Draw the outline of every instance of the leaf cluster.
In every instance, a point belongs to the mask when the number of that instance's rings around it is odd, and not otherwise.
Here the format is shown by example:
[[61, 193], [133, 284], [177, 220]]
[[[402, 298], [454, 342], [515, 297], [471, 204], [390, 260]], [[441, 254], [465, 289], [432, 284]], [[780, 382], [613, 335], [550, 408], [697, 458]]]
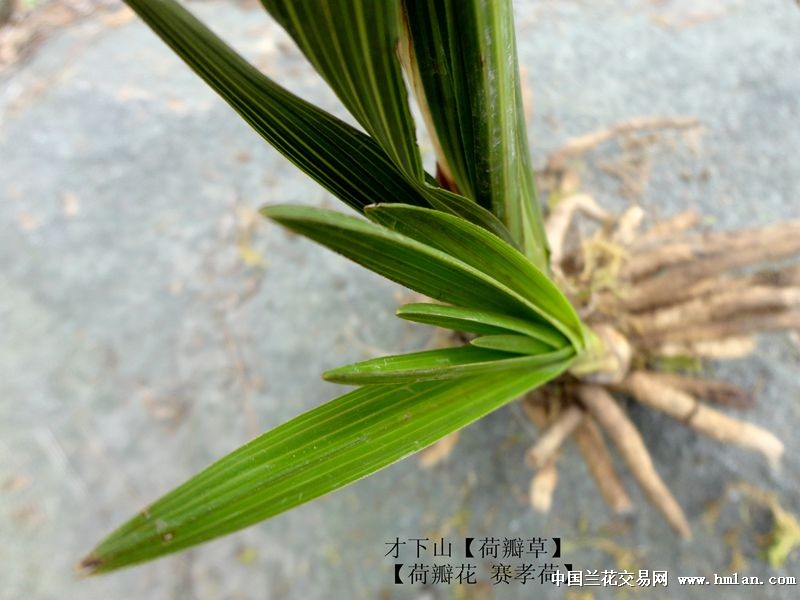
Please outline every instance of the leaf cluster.
[[[585, 330], [573, 308], [547, 274], [547, 250], [531, 167], [521, 103], [510, 0], [392, 0], [262, 1], [266, 9], [287, 31], [363, 129], [353, 127], [286, 90], [253, 67], [174, 0], [126, 0], [130, 7], [269, 144], [358, 214], [351, 215], [308, 207], [272, 205], [261, 210], [266, 217], [384, 276], [432, 299], [430, 303], [407, 304], [397, 311], [402, 319], [473, 334], [463, 346], [376, 358], [326, 372], [326, 380], [361, 386], [266, 433], [215, 463], [137, 515], [104, 540], [82, 563], [89, 571], [102, 572], [154, 558], [242, 528], [350, 483], [421, 449], [564, 372], [585, 349]], [[436, 146], [437, 176], [424, 171], [409, 103], [407, 77]]]

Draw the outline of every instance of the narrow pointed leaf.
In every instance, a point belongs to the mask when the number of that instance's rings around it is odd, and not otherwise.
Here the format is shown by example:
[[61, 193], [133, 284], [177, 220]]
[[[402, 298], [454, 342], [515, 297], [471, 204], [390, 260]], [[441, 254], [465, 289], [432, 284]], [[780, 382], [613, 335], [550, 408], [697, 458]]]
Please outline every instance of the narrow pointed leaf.
[[[513, 246], [517, 245], [509, 231], [501, 221], [491, 212], [477, 204], [447, 190], [426, 185], [421, 192], [430, 206], [440, 211], [460, 217], [492, 233]], [[396, 200], [402, 203], [402, 198]]]
[[490, 274], [496, 280], [518, 293], [535, 306], [540, 316], [568, 336], [574, 345], [579, 348], [583, 345], [581, 322], [573, 307], [555, 284], [516, 249], [485, 230], [457, 217], [429, 209], [401, 204], [378, 204], [364, 209], [370, 218], [393, 230], [428, 244], [454, 256], [483, 272]]
[[[424, 172], [416, 143], [413, 119], [410, 112], [406, 89], [397, 52], [403, 18], [399, 0], [330, 0], [320, 3], [289, 0], [261, 0], [268, 11], [289, 33], [309, 60], [329, 84], [355, 118], [383, 148], [398, 168], [432, 207], [462, 217], [492, 232], [511, 243], [515, 243], [507, 228], [493, 213], [464, 197], [439, 187], [438, 183], [430, 183]], [[404, 200], [396, 198], [387, 198], [391, 202]], [[380, 196], [375, 201], [384, 201]]]
[[419, 381], [451, 379], [500, 372], [525, 371], [546, 365], [568, 361], [574, 354], [574, 349], [570, 347], [536, 355], [516, 356], [504, 351], [490, 350], [473, 346], [422, 351], [400, 355], [385, 356], [345, 366], [325, 372], [322, 376], [328, 381], [345, 384], [359, 385], [397, 383], [411, 383]]
[[555, 328], [549, 325], [514, 318], [503, 314], [490, 311], [428, 303], [412, 303], [400, 307], [395, 314], [401, 318], [411, 321], [440, 327], [453, 330], [490, 335], [497, 334], [518, 333], [537, 339], [555, 348], [560, 348], [569, 345], [569, 340]]
[[527, 336], [517, 335], [502, 335], [493, 335], [483, 336], [470, 340], [470, 344], [477, 347], [509, 353], [525, 355], [538, 355], [552, 350], [552, 348], [545, 343]]
[[532, 370], [456, 380], [427, 382], [397, 386], [370, 386], [353, 391], [304, 414], [259, 437], [215, 463], [141, 512], [106, 538], [82, 562], [83, 568], [93, 572], [104, 572], [153, 559], [249, 526], [364, 477], [429, 445], [444, 436], [470, 423], [562, 373], [566, 366], [562, 363]]
[[457, 305], [491, 310], [530, 320], [541, 319], [536, 307], [517, 293], [491, 277], [453, 256], [386, 228], [364, 220], [332, 211], [300, 206], [281, 205], [262, 208], [262, 214], [292, 230], [313, 240], [390, 279], [432, 298]]
[[260, 135], [293, 163], [344, 202], [359, 212], [369, 203], [399, 201], [416, 205], [429, 205], [462, 217], [510, 241], [512, 237], [501, 221], [490, 212], [467, 199], [429, 184], [427, 174], [404, 172], [372, 138], [289, 92], [261, 73], [241, 57], [174, 0], [126, 0], [133, 10]]
[[547, 265], [547, 246], [535, 187], [522, 106], [511, 0], [404, 0], [407, 42], [400, 46], [406, 50], [409, 73], [435, 140], [441, 165], [462, 194], [491, 210], [507, 227], [526, 255], [543, 270]]
[[294, 0], [262, 0], [262, 4], [291, 36], [311, 63], [328, 83], [352, 115], [382, 147], [400, 169], [415, 181], [423, 181], [423, 171], [400, 63], [396, 55], [396, 48], [400, 38], [401, 12], [399, 0], [327, 0], [323, 2], [298, 2]]
[[374, 140], [338, 119], [292, 94], [261, 73], [241, 57], [174, 0], [127, 0], [127, 4], [201, 77], [266, 140], [298, 167], [347, 204], [359, 211], [366, 205], [379, 200], [428, 205], [417, 185], [411, 184]]

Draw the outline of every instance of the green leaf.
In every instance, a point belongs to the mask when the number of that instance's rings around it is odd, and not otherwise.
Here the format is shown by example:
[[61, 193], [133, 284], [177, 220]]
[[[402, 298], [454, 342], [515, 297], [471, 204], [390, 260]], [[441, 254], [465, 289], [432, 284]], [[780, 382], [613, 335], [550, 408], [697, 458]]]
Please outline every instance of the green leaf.
[[457, 216], [485, 229], [510, 244], [516, 246], [516, 242], [506, 227], [495, 215], [479, 205], [461, 196], [440, 188], [436, 188], [425, 185], [422, 192], [430, 206], [440, 211]]
[[[430, 184], [423, 170], [416, 142], [413, 121], [409, 108], [406, 89], [396, 51], [403, 19], [399, 0], [328, 0], [322, 3], [287, 0], [261, 0], [268, 11], [289, 33], [309, 60], [328, 83], [353, 115], [366, 130], [383, 148], [411, 183], [433, 208], [462, 217], [492, 232], [511, 243], [515, 243], [507, 229], [495, 215], [467, 198]], [[389, 201], [403, 201], [402, 198], [388, 198]], [[375, 201], [382, 201], [383, 197], [376, 197]]]
[[519, 333], [537, 339], [555, 348], [561, 348], [569, 344], [568, 339], [550, 325], [537, 323], [515, 318], [496, 312], [436, 304], [426, 303], [412, 303], [400, 307], [395, 314], [401, 318], [411, 321], [440, 327], [453, 330], [490, 335], [495, 334]]
[[577, 313], [557, 286], [520, 252], [502, 240], [481, 228], [455, 216], [424, 208], [400, 204], [381, 204], [366, 207], [365, 212], [369, 218], [393, 230], [425, 243], [459, 259], [492, 277], [527, 300], [536, 310], [540, 316], [566, 335], [577, 348], [583, 347], [582, 325]]
[[283, 205], [266, 207], [261, 210], [263, 214], [290, 229], [309, 238], [394, 281], [435, 299], [461, 306], [491, 310], [524, 319], [537, 320], [541, 318], [536, 308], [528, 301], [487, 274], [446, 253], [383, 227], [361, 219], [335, 212], [308, 207]]
[[416, 185], [409, 182], [374, 140], [338, 119], [292, 94], [258, 71], [209, 30], [174, 0], [126, 0], [129, 6], [198, 74], [267, 141], [298, 167], [347, 204], [358, 211], [377, 200], [398, 201], [411, 204], [428, 205], [427, 201]]
[[380, 357], [329, 370], [322, 375], [325, 380], [337, 383], [356, 385], [402, 383], [412, 383], [421, 381], [451, 379], [491, 373], [528, 370], [556, 363], [560, 364], [574, 356], [574, 349], [570, 347], [559, 350], [536, 355], [516, 356], [510, 358], [508, 353], [471, 346], [431, 350]]
[[547, 267], [547, 246], [535, 187], [522, 106], [511, 0], [404, 0], [407, 40], [401, 44], [409, 74], [435, 142], [440, 164], [446, 178], [455, 182], [459, 192], [493, 212], [507, 227], [526, 255], [542, 270]]
[[[267, 141], [303, 171], [344, 202], [359, 212], [367, 205], [379, 201], [386, 202], [401, 201], [409, 204], [430, 206], [462, 217], [510, 241], [512, 237], [501, 221], [490, 212], [465, 198], [428, 184], [429, 178], [424, 172], [405, 172], [396, 166], [393, 160], [373, 139], [322, 110], [292, 94], [261, 73], [235, 52], [174, 0], [126, 0], [132, 9], [199, 75]], [[394, 160], [417, 150], [408, 148], [407, 143], [394, 146]]]
[[508, 372], [458, 380], [426, 382], [407, 385], [368, 386], [348, 393], [300, 416], [263, 435], [223, 458], [139, 513], [101, 542], [82, 562], [82, 567], [90, 572], [105, 572], [156, 558], [246, 527], [353, 482], [429, 445], [447, 434], [459, 429], [562, 373], [568, 363], [560, 363], [532, 370]]
[[294, 0], [262, 0], [262, 4], [291, 36], [305, 55], [331, 87], [349, 111], [410, 179], [422, 182], [423, 170], [416, 142], [413, 119], [409, 108], [406, 89], [396, 51], [400, 36], [401, 16], [399, 0], [327, 0], [323, 2], [298, 2]]
[[483, 336], [470, 340], [470, 344], [477, 347], [509, 353], [527, 355], [539, 355], [553, 350], [550, 346], [538, 340], [523, 335], [501, 334]]

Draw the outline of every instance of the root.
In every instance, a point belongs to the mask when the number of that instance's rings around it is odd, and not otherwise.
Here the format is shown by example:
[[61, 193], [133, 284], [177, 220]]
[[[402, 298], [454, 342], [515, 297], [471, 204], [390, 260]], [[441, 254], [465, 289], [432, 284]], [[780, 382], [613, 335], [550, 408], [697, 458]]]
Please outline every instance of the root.
[[774, 288], [795, 287], [800, 287], [800, 265], [793, 265], [779, 269], [766, 269], [748, 275], [734, 276], [727, 274], [702, 279], [681, 288], [674, 289], [669, 296], [659, 301], [658, 306], [669, 306], [718, 294], [740, 292], [748, 288], [769, 286]]
[[540, 469], [553, 458], [563, 443], [580, 425], [584, 416], [584, 411], [573, 404], [560, 413], [550, 424], [526, 455], [527, 462], [531, 467]]
[[530, 503], [533, 509], [541, 513], [548, 513], [552, 506], [552, 501], [558, 480], [558, 472], [555, 461], [550, 461], [540, 468], [531, 480], [529, 493], [530, 497]]
[[644, 372], [634, 372], [622, 383], [621, 388], [632, 395], [637, 400], [676, 419], [700, 432], [723, 442], [736, 444], [761, 453], [775, 466], [785, 450], [782, 442], [773, 434], [758, 426], [736, 419], [700, 403], [692, 396], [678, 389], [668, 386]]
[[[800, 253], [800, 220], [742, 233], [743, 239], [739, 240], [729, 234], [719, 234], [713, 243], [685, 244], [667, 246], [651, 255], [642, 255], [630, 260], [623, 270], [623, 277], [632, 280], [643, 279], [619, 299], [625, 309], [636, 312], [682, 299], [676, 290], [690, 288], [705, 279], [718, 276], [724, 272], [757, 264], [761, 262], [785, 259]], [[673, 267], [692, 261], [678, 270]], [[662, 276], [657, 275], [664, 269], [670, 271]]]
[[577, 213], [581, 213], [601, 223], [608, 223], [611, 218], [610, 214], [603, 210], [592, 197], [584, 194], [575, 194], [560, 201], [550, 212], [545, 225], [546, 235], [550, 245], [550, 253], [552, 269], [560, 271], [560, 267], [569, 249], [569, 232]]
[[643, 278], [663, 269], [680, 263], [710, 258], [731, 253], [742, 253], [747, 256], [748, 251], [760, 257], [759, 252], [766, 252], [769, 258], [770, 247], [776, 244], [781, 238], [795, 236], [800, 232], [800, 221], [789, 221], [782, 223], [746, 230], [731, 232], [712, 232], [697, 234], [680, 241], [661, 245], [653, 250], [640, 253], [634, 253], [626, 266], [623, 276], [634, 280]]
[[528, 418], [538, 429], [543, 430], [547, 428], [549, 421], [549, 417], [547, 409], [547, 405], [549, 398], [545, 398], [540, 389], [536, 390], [526, 396], [522, 403], [523, 410]]
[[735, 385], [720, 381], [679, 374], [654, 372], [646, 372], [647, 377], [661, 387], [673, 388], [700, 399], [717, 404], [743, 409], [752, 408], [755, 402], [752, 393]]
[[712, 295], [739, 291], [755, 287], [771, 287], [775, 288], [790, 287], [800, 287], [800, 265], [793, 265], [780, 269], [770, 269], [758, 271], [749, 275], [733, 276], [727, 274], [704, 279], [686, 288], [674, 292], [670, 302], [675, 304]]
[[569, 161], [582, 155], [603, 143], [618, 136], [645, 129], [684, 129], [698, 127], [700, 124], [699, 120], [693, 117], [637, 117], [616, 124], [610, 127], [568, 140], [567, 143], [549, 157], [546, 168], [547, 172], [560, 172], [566, 169]]
[[662, 345], [670, 342], [687, 343], [726, 339], [758, 332], [790, 330], [800, 328], [800, 310], [792, 310], [775, 313], [742, 315], [738, 320], [694, 326], [690, 328], [657, 332], [640, 338], [637, 343], [644, 347], [650, 347]]
[[633, 205], [626, 210], [619, 218], [614, 232], [611, 237], [612, 242], [623, 245], [628, 245], [632, 243], [645, 215], [644, 211], [639, 205]]
[[[558, 480], [558, 471], [557, 466], [558, 452], [556, 449], [547, 461], [546, 460], [531, 479], [529, 492], [530, 502], [533, 509], [541, 513], [548, 513], [552, 505], [552, 501]], [[539, 430], [547, 430], [550, 418], [541, 392], [534, 392], [526, 397], [522, 403], [523, 409], [529, 419]]]
[[660, 510], [668, 522], [679, 535], [685, 539], [691, 539], [691, 530], [683, 511], [656, 471], [651, 458], [638, 431], [608, 392], [602, 387], [591, 385], [579, 387], [579, 398], [592, 415], [607, 431], [633, 475], [652, 504]]
[[630, 323], [640, 336], [646, 336], [650, 334], [684, 328], [688, 325], [718, 321], [734, 318], [743, 313], [781, 309], [800, 308], [800, 287], [779, 288], [766, 286], [758, 286], [750, 288], [731, 290], [691, 300], [666, 308], [642, 314], [631, 319]]
[[457, 443], [460, 436], [460, 429], [440, 439], [432, 445], [422, 450], [419, 454], [419, 466], [424, 469], [429, 469], [440, 463], [450, 456]]
[[620, 479], [614, 466], [612, 457], [595, 420], [586, 414], [582, 422], [573, 435], [576, 444], [587, 465], [588, 470], [607, 505], [615, 514], [627, 514], [633, 510], [633, 504]]
[[777, 286], [789, 286], [796, 287], [800, 286], [800, 265], [793, 265], [782, 269], [761, 271], [751, 276], [751, 278], [755, 284], [759, 284]]
[[646, 231], [637, 239], [633, 245], [634, 250], [639, 251], [651, 247], [668, 239], [673, 239], [679, 235], [693, 228], [699, 224], [701, 219], [700, 213], [694, 210], [688, 210], [663, 221], [659, 221]]
[[[751, 393], [736, 386], [699, 377], [643, 369], [669, 358], [697, 366], [702, 359], [744, 358], [756, 350], [755, 334], [765, 331], [793, 331], [800, 336], [800, 264], [757, 270], [762, 262], [787, 259], [800, 255], [800, 220], [739, 232], [698, 233], [693, 230], [702, 220], [696, 211], [687, 211], [640, 231], [644, 213], [635, 205], [613, 220], [588, 195], [572, 193], [552, 210], [545, 229], [553, 245], [553, 272], [596, 338], [562, 381], [528, 397], [523, 406], [528, 416], [543, 433], [526, 454], [528, 464], [537, 469], [530, 486], [530, 500], [534, 509], [546, 512], [551, 507], [558, 478], [557, 461], [565, 440], [572, 436], [603, 499], [614, 513], [630, 512], [633, 504], [617, 473], [602, 430], [607, 434], [648, 499], [682, 538], [692, 537], [684, 512], [658, 474], [639, 432], [608, 391], [625, 391], [642, 404], [662, 412], [705, 435], [758, 452], [777, 465], [785, 449], [780, 440], [766, 429], [734, 418], [705, 403], [748, 409], [755, 402]], [[644, 121], [624, 124], [570, 142], [550, 159], [548, 170], [563, 182], [570, 173], [567, 162], [615, 135], [646, 125]], [[586, 239], [578, 240], [574, 224], [580, 216], [600, 223]], [[693, 119], [683, 125], [697, 125]]]
[[750, 355], [756, 350], [756, 340], [751, 336], [733, 336], [717, 340], [704, 340], [681, 343], [667, 342], [650, 349], [653, 355], [665, 357], [693, 357], [699, 359], [731, 359], [742, 358]]

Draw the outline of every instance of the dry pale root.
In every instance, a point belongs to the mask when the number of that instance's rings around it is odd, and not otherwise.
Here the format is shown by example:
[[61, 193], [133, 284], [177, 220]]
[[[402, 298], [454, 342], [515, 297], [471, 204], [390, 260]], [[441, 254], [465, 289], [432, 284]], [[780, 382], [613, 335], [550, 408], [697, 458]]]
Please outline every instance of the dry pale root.
[[637, 233], [644, 219], [645, 215], [644, 211], [639, 205], [633, 205], [620, 215], [615, 228], [611, 236], [611, 242], [627, 246], [631, 244], [636, 238]]
[[[800, 254], [800, 220], [734, 233], [691, 233], [701, 220], [697, 212], [684, 213], [641, 232], [642, 212], [634, 206], [613, 222], [594, 208], [595, 204], [586, 195], [573, 195], [552, 216], [548, 229], [556, 240], [557, 275], [576, 296], [575, 303], [600, 340], [605, 351], [571, 370], [572, 384], [561, 389], [578, 391], [549, 401], [563, 408], [548, 421], [542, 404], [538, 405], [541, 436], [527, 454], [529, 465], [539, 468], [532, 484], [532, 502], [540, 509], [550, 504], [557, 475], [555, 464], [559, 449], [571, 434], [603, 498], [614, 512], [630, 511], [632, 504], [617, 475], [598, 424], [605, 430], [642, 490], [681, 536], [690, 537], [689, 525], [679, 505], [657, 473], [638, 431], [608, 391], [625, 391], [641, 403], [669, 415], [700, 432], [722, 442], [736, 444], [761, 454], [776, 465], [784, 451], [782, 442], [769, 431], [716, 410], [697, 400], [742, 408], [752, 406], [753, 398], [748, 392], [730, 384], [692, 376], [643, 370], [653, 356], [722, 359], [746, 356], [755, 351], [755, 334], [764, 331], [800, 331], [800, 264], [740, 274], [731, 272], [768, 261], [783, 260]], [[581, 215], [600, 222], [601, 227], [591, 240], [578, 244], [568, 240], [573, 220]], [[574, 404], [576, 400], [588, 411], [585, 415]]]
[[752, 407], [755, 401], [752, 393], [735, 385], [720, 381], [676, 373], [664, 373], [651, 371], [646, 373], [649, 379], [661, 386], [673, 388], [680, 390], [699, 399], [714, 403], [743, 409]]
[[791, 310], [772, 313], [760, 313], [744, 314], [733, 320], [705, 324], [656, 332], [642, 337], [636, 341], [641, 347], [648, 347], [670, 343], [694, 343], [704, 341], [722, 340], [759, 332], [792, 330], [800, 328], [800, 310]]
[[611, 127], [570, 139], [567, 143], [549, 157], [546, 168], [547, 172], [556, 173], [567, 169], [569, 161], [583, 155], [603, 143], [621, 135], [647, 129], [679, 129], [696, 128], [701, 124], [696, 117], [636, 117], [631, 119], [617, 123]]
[[666, 341], [647, 348], [650, 355], [665, 357], [694, 357], [700, 359], [729, 359], [742, 358], [750, 355], [756, 350], [756, 339], [752, 336], [745, 335], [743, 336], [732, 336], [721, 339], [705, 340], [679, 343]]
[[[646, 495], [681, 536], [690, 536], [689, 526], [682, 510], [659, 476], [638, 432], [609, 391], [625, 391], [643, 404], [663, 412], [709, 436], [757, 451], [776, 464], [783, 452], [782, 442], [764, 428], [738, 420], [697, 400], [740, 408], [753, 406], [751, 393], [723, 382], [679, 374], [653, 372], [654, 361], [672, 357], [687, 360], [742, 358], [756, 350], [755, 334], [765, 331], [800, 332], [800, 264], [757, 270], [766, 261], [783, 261], [800, 255], [800, 220], [735, 232], [697, 232], [703, 220], [697, 211], [686, 211], [642, 230], [644, 212], [637, 205], [612, 218], [589, 196], [578, 192], [580, 179], [572, 167], [576, 159], [598, 145], [620, 135], [637, 144], [630, 134], [642, 129], [698, 127], [697, 121], [690, 118], [637, 118], [570, 141], [549, 158], [544, 180], [561, 200], [551, 212], [545, 226], [553, 247], [553, 274], [599, 340], [601, 352], [593, 352], [560, 381], [539, 394], [538, 415], [529, 414], [543, 432], [527, 455], [529, 464], [539, 468], [532, 484], [532, 499], [539, 508], [549, 505], [557, 476], [555, 464], [560, 448], [571, 435], [604, 499], [615, 513], [630, 510], [632, 504], [616, 473], [600, 427], [604, 429]], [[584, 217], [594, 222], [594, 233], [580, 241], [574, 221]], [[587, 410], [582, 415], [576, 403]]]
[[646, 261], [646, 256], [638, 256], [623, 268], [622, 276], [631, 279], [637, 279], [636, 273], [646, 272], [647, 276], [620, 294], [618, 301], [624, 309], [634, 312], [683, 300], [687, 298], [681, 291], [688, 288], [707, 278], [718, 276], [724, 272], [768, 261], [782, 260], [800, 254], [800, 221], [794, 221], [754, 231], [744, 232], [744, 242], [720, 237], [718, 246], [712, 247], [703, 243], [673, 246], [668, 251], [661, 249], [651, 256], [646, 269], [641, 264]]
[[530, 485], [530, 502], [532, 507], [539, 512], [548, 512], [552, 504], [552, 500], [558, 479], [557, 459], [559, 450], [571, 433], [586, 463], [590, 474], [598, 486], [603, 498], [611, 510], [618, 514], [629, 513], [633, 507], [632, 501], [625, 490], [613, 464], [613, 460], [600, 431], [595, 421], [576, 405], [571, 405], [554, 417], [550, 417], [546, 408], [547, 399], [541, 394], [533, 393], [522, 404], [527, 417], [544, 433], [528, 453], [529, 462], [537, 469]]
[[758, 452], [765, 456], [773, 465], [777, 464], [784, 451], [784, 446], [778, 438], [766, 430], [753, 424], [736, 419], [702, 404], [686, 392], [671, 386], [645, 372], [632, 372], [622, 383], [620, 387], [643, 404], [660, 411], [701, 432], [722, 442], [733, 443]]
[[538, 512], [543, 513], [549, 512], [552, 506], [553, 498], [558, 481], [558, 472], [557, 467], [554, 461], [550, 461], [540, 468], [531, 480], [529, 492], [531, 507]]
[[578, 395], [584, 406], [607, 432], [639, 485], [652, 504], [660, 510], [667, 521], [679, 535], [685, 539], [691, 538], [691, 529], [683, 511], [656, 471], [651, 458], [638, 431], [610, 394], [602, 387], [594, 385], [584, 385], [579, 388]]
[[660, 221], [656, 223], [635, 240], [635, 249], [640, 250], [649, 248], [673, 238], [698, 225], [701, 221], [701, 217], [700, 213], [692, 209], [680, 213], [670, 218]]
[[570, 248], [569, 243], [570, 226], [575, 222], [576, 214], [581, 213], [601, 223], [605, 223], [611, 221], [611, 215], [601, 208], [592, 197], [585, 194], [574, 194], [560, 201], [550, 212], [545, 224], [546, 235], [550, 245], [550, 259], [552, 267], [557, 274], [561, 275], [561, 265]]
[[[558, 480], [558, 470], [557, 466], [558, 454], [557, 449], [550, 457], [537, 471], [531, 479], [529, 490], [530, 506], [538, 512], [546, 513], [550, 510]], [[543, 394], [537, 391], [530, 394], [526, 397], [522, 404], [524, 412], [531, 422], [540, 430], [546, 430], [551, 420], [547, 401]]]
[[685, 328], [690, 325], [726, 320], [734, 318], [743, 313], [781, 309], [800, 308], [800, 287], [783, 287], [756, 286], [744, 289], [731, 290], [684, 302], [677, 305], [636, 316], [630, 322], [640, 335], [646, 335], [662, 331]]
[[[644, 251], [636, 245], [633, 246], [631, 256], [622, 273], [623, 277], [638, 279], [648, 276], [661, 269], [691, 261], [727, 256], [733, 253], [736, 258], [730, 263], [734, 267], [741, 264], [741, 260], [749, 260], [749, 256], [757, 257], [753, 262], [760, 260], [767, 260], [782, 253], [776, 247], [787, 247], [780, 243], [781, 238], [796, 236], [800, 231], [800, 221], [790, 221], [770, 226], [732, 232], [714, 232], [690, 235], [679, 241], [662, 244], [649, 251]], [[786, 240], [789, 248], [798, 248], [797, 240]]]
[[575, 442], [587, 466], [589, 472], [606, 503], [612, 511], [618, 514], [630, 513], [633, 509], [633, 504], [618, 475], [614, 466], [612, 456], [593, 417], [586, 415], [580, 425], [573, 434]]
[[424, 469], [429, 469], [444, 461], [452, 452], [457, 443], [460, 436], [460, 429], [447, 435], [423, 450], [419, 454], [419, 465]]
[[577, 406], [573, 405], [563, 410], [547, 427], [537, 441], [535, 445], [531, 447], [526, 456], [528, 464], [535, 468], [542, 468], [547, 462], [551, 460], [567, 438], [580, 426], [584, 416], [584, 411]]
[[[654, 359], [726, 359], [747, 356], [756, 349], [755, 335], [763, 331], [800, 331], [800, 263], [758, 270], [760, 263], [787, 260], [800, 254], [800, 220], [736, 232], [696, 232], [703, 219], [696, 211], [686, 211], [642, 230], [644, 211], [635, 205], [616, 218], [601, 208], [589, 195], [577, 193], [579, 179], [569, 162], [609, 139], [643, 129], [697, 127], [697, 121], [691, 118], [635, 119], [571, 141], [548, 160], [548, 174], [557, 185], [554, 191], [562, 197], [545, 221], [554, 276], [598, 339], [599, 352], [591, 352], [563, 378], [527, 396], [522, 405], [526, 415], [541, 433], [526, 455], [528, 464], [536, 470], [530, 484], [530, 502], [535, 511], [548, 512], [558, 480], [557, 460], [566, 441], [574, 441], [603, 499], [614, 513], [631, 512], [633, 504], [617, 473], [605, 438], [610, 439], [642, 491], [680, 536], [688, 539], [692, 533], [683, 511], [658, 474], [639, 432], [610, 392], [618, 390], [710, 437], [757, 451], [774, 464], [783, 456], [783, 443], [769, 431], [730, 416], [699, 401], [746, 409], [754, 404], [750, 392], [726, 383], [682, 374], [654, 372]], [[459, 435], [452, 434], [422, 453], [422, 466], [432, 466], [449, 454]], [[594, 233], [581, 241], [576, 219], [590, 219]]]

